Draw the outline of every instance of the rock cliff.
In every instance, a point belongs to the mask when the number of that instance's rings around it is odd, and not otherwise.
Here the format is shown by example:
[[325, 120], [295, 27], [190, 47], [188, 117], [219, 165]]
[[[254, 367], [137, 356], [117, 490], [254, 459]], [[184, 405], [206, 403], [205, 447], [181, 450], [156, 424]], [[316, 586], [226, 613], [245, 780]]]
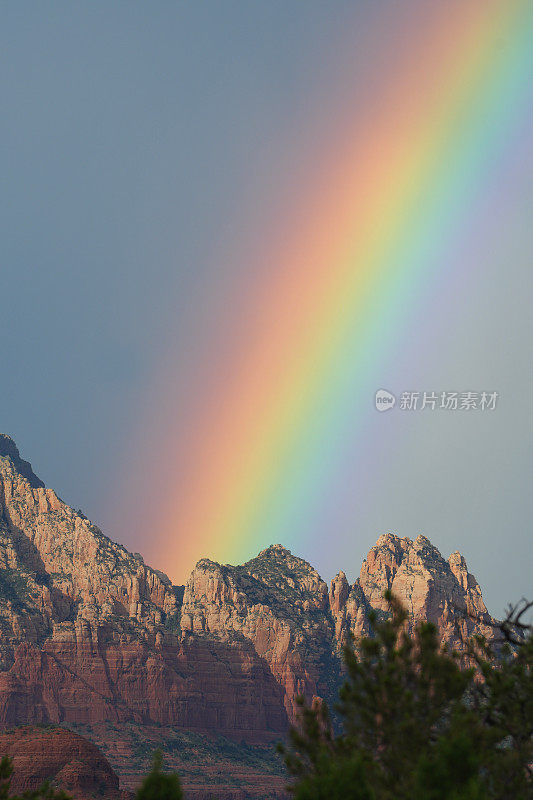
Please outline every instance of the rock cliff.
[[442, 641], [459, 652], [474, 633], [482, 633], [488, 637], [492, 635], [491, 625], [494, 621], [488, 613], [477, 581], [468, 571], [464, 557], [457, 551], [446, 561], [426, 537], [420, 535], [414, 540], [387, 534], [381, 536], [362, 564], [359, 578], [349, 587], [344, 574], [340, 573], [332, 580], [330, 592], [330, 607], [335, 620], [336, 637], [342, 642], [346, 641], [349, 632], [356, 637], [369, 632], [368, 612], [372, 609], [379, 614], [386, 613], [388, 607], [383, 593], [389, 590], [402, 601], [409, 613], [409, 626], [411, 630], [421, 620], [432, 621], [439, 629]]
[[331, 679], [324, 668], [332, 656], [333, 628], [329, 612], [327, 586], [314, 569], [306, 562], [296, 557], [280, 545], [273, 545], [260, 553], [256, 558], [239, 567], [223, 566], [207, 560], [200, 561], [192, 573], [184, 592], [181, 620], [181, 629], [200, 635], [215, 635], [223, 639], [251, 642], [255, 651], [268, 665], [269, 670], [283, 690], [285, 709], [290, 719], [294, 719], [296, 697], [301, 694], [311, 700], [314, 695], [328, 693], [327, 684]]
[[328, 588], [315, 569], [280, 545], [271, 546], [242, 566], [221, 565], [205, 559], [197, 563], [185, 587], [175, 587], [164, 574], [146, 565], [140, 556], [113, 542], [79, 512], [73, 510], [39, 480], [8, 436], [0, 436], [0, 725], [28, 723], [59, 723], [97, 725], [102, 722], [168, 725], [199, 732], [211, 732], [258, 742], [281, 736], [294, 719], [296, 696], [332, 698], [342, 677], [340, 651], [350, 632], [356, 636], [369, 631], [368, 612], [387, 613], [383, 592], [390, 588], [408, 607], [411, 624], [426, 618], [438, 624], [443, 640], [456, 648], [476, 630], [490, 631], [490, 620], [479, 587], [459, 552], [446, 560], [426, 538], [407, 539], [388, 534], [379, 538], [364, 561], [358, 579], [351, 585], [341, 571]]
[[103, 535], [90, 521], [61, 501], [56, 494], [20, 472], [18, 452], [12, 443], [0, 458], [0, 724], [118, 721], [154, 722], [254, 738], [271, 737], [287, 729], [282, 689], [251, 644], [216, 640], [197, 636], [182, 637], [180, 627], [180, 592], [164, 574], [145, 565], [142, 560]]

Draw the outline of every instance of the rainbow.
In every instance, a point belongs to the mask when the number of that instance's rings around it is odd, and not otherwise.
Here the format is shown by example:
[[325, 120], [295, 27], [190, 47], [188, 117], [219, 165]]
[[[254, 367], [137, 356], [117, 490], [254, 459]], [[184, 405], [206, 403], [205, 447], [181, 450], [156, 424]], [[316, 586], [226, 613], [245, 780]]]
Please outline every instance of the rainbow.
[[172, 419], [173, 409], [158, 401], [173, 378], [171, 355], [159, 367], [158, 390], [152, 390], [146, 407], [161, 418], [170, 444], [163, 468], [174, 477], [164, 501], [150, 518], [152, 561], [182, 581], [200, 556], [238, 563], [275, 540], [302, 551], [309, 538], [317, 535], [332, 484], [340, 478], [345, 460], [366, 456], [365, 441], [375, 416], [366, 387], [380, 388], [386, 367], [395, 361], [411, 316], [432, 299], [446, 281], [453, 281], [453, 254], [472, 220], [473, 210], [483, 199], [484, 188], [510, 144], [531, 98], [533, 55], [533, 4], [528, 0], [482, 0], [453, 6], [455, 13], [446, 13], [447, 4], [435, 3], [422, 31], [405, 48], [403, 59], [369, 117], [343, 120], [342, 134], [302, 188], [302, 199], [277, 242], [258, 258], [253, 280], [234, 299], [249, 310], [245, 333], [212, 343], [203, 392], [192, 394], [179, 426]]

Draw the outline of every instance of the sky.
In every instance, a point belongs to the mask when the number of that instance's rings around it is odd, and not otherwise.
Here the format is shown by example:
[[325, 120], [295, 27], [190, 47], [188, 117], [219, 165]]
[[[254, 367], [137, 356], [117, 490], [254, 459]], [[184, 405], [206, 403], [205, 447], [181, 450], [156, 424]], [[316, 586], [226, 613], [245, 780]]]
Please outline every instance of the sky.
[[[531, 591], [533, 498], [530, 490], [532, 441], [533, 241], [533, 133], [532, 8], [527, 2], [486, 0], [350, 2], [196, 2], [3, 3], [0, 9], [1, 173], [0, 254], [0, 430], [11, 435], [42, 480], [114, 538], [181, 583], [201, 556], [238, 564], [277, 541], [313, 563], [327, 581], [341, 568], [353, 581], [368, 550], [382, 533], [428, 537], [446, 556], [458, 548], [481, 584], [488, 607], [495, 614]], [[426, 392], [498, 392], [494, 410], [402, 409], [401, 394]], [[375, 410], [374, 393], [383, 388], [395, 394], [396, 406], [384, 414]]]

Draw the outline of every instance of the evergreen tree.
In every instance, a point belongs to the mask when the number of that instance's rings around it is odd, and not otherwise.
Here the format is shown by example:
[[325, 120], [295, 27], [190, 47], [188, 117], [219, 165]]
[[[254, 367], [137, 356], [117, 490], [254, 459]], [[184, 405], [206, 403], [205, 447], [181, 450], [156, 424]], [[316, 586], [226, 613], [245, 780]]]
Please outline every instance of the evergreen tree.
[[471, 643], [469, 652], [472, 668], [461, 667], [459, 657], [441, 647], [436, 629], [431, 623], [419, 623], [412, 638], [405, 632], [406, 610], [388, 593], [392, 616], [381, 623], [373, 616], [374, 635], [344, 649], [347, 680], [340, 693], [338, 709], [342, 723], [341, 733], [335, 736], [326, 705], [301, 706], [301, 725], [291, 731], [289, 749], [280, 747], [293, 780], [290, 789], [296, 800], [490, 800], [525, 800], [533, 797], [530, 766], [533, 762], [532, 736], [533, 710], [533, 645], [530, 629], [523, 638], [510, 633], [518, 629], [511, 618], [501, 627], [509, 640], [497, 658], [482, 638]]
[[183, 796], [179, 776], [175, 773], [164, 773], [162, 770], [162, 754], [159, 750], [154, 753], [152, 770], [145, 778], [142, 783], [136, 794], [136, 800], [182, 800]]

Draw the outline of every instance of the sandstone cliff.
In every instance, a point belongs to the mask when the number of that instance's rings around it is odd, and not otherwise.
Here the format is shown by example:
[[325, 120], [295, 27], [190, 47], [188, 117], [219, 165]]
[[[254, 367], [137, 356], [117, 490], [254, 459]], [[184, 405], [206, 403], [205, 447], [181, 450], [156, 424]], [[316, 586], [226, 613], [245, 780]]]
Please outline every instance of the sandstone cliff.
[[418, 621], [425, 620], [433, 622], [439, 629], [442, 641], [452, 648], [460, 650], [474, 633], [482, 633], [488, 637], [492, 636], [491, 618], [483, 601], [480, 588], [473, 575], [468, 572], [465, 560], [457, 551], [446, 561], [425, 536], [418, 536], [414, 541], [388, 534], [381, 536], [362, 564], [359, 577], [350, 588], [342, 571], [332, 580], [330, 592], [330, 607], [335, 620], [336, 635], [340, 642], [346, 642], [348, 631], [356, 637], [369, 632], [368, 612], [372, 609], [379, 614], [388, 611], [384, 593], [388, 589], [401, 600], [409, 612], [409, 626], [411, 630]]
[[412, 540], [387, 534], [371, 549], [353, 586], [341, 571], [328, 588], [314, 568], [279, 545], [273, 545], [242, 566], [221, 565], [205, 559], [197, 563], [184, 589], [110, 539], [80, 513], [73, 510], [39, 480], [9, 437], [0, 437], [0, 725], [41, 722], [96, 725], [104, 722], [169, 725], [189, 730], [214, 732], [254, 742], [282, 736], [294, 717], [296, 696], [332, 698], [342, 677], [340, 651], [350, 632], [357, 636], [369, 630], [368, 611], [386, 612], [382, 593], [389, 588], [407, 605], [412, 623], [427, 618], [438, 624], [443, 640], [456, 647], [476, 630], [489, 631], [490, 620], [478, 585], [458, 552], [446, 561], [424, 536]]
[[60, 500], [54, 492], [19, 472], [20, 457], [11, 439], [0, 461], [0, 723], [54, 722], [149, 721], [200, 730], [217, 730], [231, 735], [261, 738], [285, 731], [287, 724], [281, 688], [251, 643], [208, 640], [204, 637], [181, 637], [179, 592], [165, 575], [145, 565], [142, 560], [104, 536], [99, 529]]
[[[327, 694], [330, 677], [325, 668], [332, 658], [333, 628], [328, 607], [328, 587], [314, 569], [306, 562], [294, 556], [280, 545], [273, 545], [241, 567], [222, 566], [205, 559], [198, 563], [185, 587], [181, 620], [182, 630], [202, 635], [210, 634], [225, 639], [251, 642], [255, 651], [267, 664], [276, 681], [283, 687], [285, 708], [290, 719], [294, 720], [296, 696], [303, 694], [309, 699], [318, 694]], [[338, 672], [338, 664], [333, 668]]]

